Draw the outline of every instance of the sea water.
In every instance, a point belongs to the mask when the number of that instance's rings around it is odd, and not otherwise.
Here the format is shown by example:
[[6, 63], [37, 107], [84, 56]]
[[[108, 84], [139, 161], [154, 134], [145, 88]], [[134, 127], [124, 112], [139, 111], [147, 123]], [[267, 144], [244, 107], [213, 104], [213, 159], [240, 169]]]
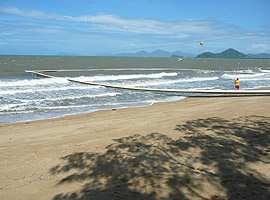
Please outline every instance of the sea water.
[[[229, 59], [209, 59], [187, 58], [180, 60], [176, 58], [142, 58], [120, 57], [106, 57], [54, 56], [0, 56], [0, 124], [7, 123], [25, 121], [59, 117], [74, 114], [91, 112], [100, 110], [142, 106], [146, 106], [158, 102], [164, 102], [180, 100], [192, 95], [190, 94], [133, 91], [117, 89], [111, 89], [98, 86], [85, 85], [68, 81], [69, 78], [82, 81], [126, 87], [131, 87], [163, 89], [198, 89], [224, 89], [222, 90], [234, 89], [234, 82], [236, 78], [240, 78], [240, 89], [247, 89], [270, 88], [270, 59], [245, 59], [241, 60]], [[26, 73], [25, 70], [60, 70], [58, 71], [49, 71], [44, 73], [55, 78], [41, 78], [33, 76], [31, 73]]]

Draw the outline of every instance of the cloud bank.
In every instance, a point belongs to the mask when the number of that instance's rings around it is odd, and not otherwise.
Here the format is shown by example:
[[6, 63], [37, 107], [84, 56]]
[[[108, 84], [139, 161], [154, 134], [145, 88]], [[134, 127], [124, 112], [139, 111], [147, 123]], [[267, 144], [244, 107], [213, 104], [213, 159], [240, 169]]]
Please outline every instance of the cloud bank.
[[201, 33], [214, 35], [217, 34], [223, 34], [229, 30], [231, 32], [237, 31], [241, 31], [240, 28], [214, 20], [195, 20], [167, 21], [161, 21], [156, 19], [142, 18], [131, 18], [121, 17], [116, 15], [110, 14], [100, 14], [95, 16], [89, 15], [80, 16], [76, 17], [59, 15], [52, 13], [46, 13], [42, 11], [34, 10], [21, 10], [17, 8], [9, 7], [0, 7], [0, 12], [5, 14], [16, 15], [22, 17], [35, 19], [42, 20], [50, 20], [65, 21], [78, 22], [90, 24], [87, 28], [91, 30], [121, 32], [127, 33], [148, 34], [172, 35], [176, 35], [180, 33], [187, 34], [192, 34]]
[[[48, 13], [38, 10], [22, 10], [18, 8], [10, 7], [0, 7], [0, 13], [4, 16], [15, 16], [20, 20], [4, 20], [0, 25], [2, 30], [0, 34], [0, 44], [2, 46], [15, 41], [38, 42], [58, 42], [59, 46], [68, 43], [86, 49], [83, 45], [97, 45], [96, 49], [103, 47], [111, 50], [117, 46], [121, 49], [139, 46], [159, 44], [179, 43], [180, 42], [187, 43], [202, 40], [210, 42], [215, 41], [212, 47], [209, 44], [209, 50], [219, 50], [230, 43], [239, 44], [239, 50], [250, 50], [259, 51], [260, 47], [269, 51], [270, 47], [269, 40], [270, 40], [269, 31], [259, 32], [251, 32], [237, 26], [216, 20], [192, 20], [164, 21], [153, 18], [131, 18], [119, 16], [112, 14], [101, 13], [97, 15], [90, 15], [74, 16], [60, 15], [53, 13]], [[247, 40], [252, 42], [252, 44], [245, 44]], [[5, 38], [9, 35], [9, 39]], [[218, 43], [219, 48], [216, 47]]]

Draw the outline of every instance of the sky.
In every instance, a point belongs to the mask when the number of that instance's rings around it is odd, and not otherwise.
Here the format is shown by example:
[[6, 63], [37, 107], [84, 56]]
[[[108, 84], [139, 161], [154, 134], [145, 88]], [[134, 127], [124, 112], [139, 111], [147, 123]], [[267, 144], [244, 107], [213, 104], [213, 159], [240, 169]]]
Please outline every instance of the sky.
[[[151, 52], [159, 49], [172, 52], [177, 51], [196, 54], [208, 51], [215, 53], [223, 51], [229, 48], [233, 48], [244, 53], [270, 53], [270, 0], [131, 0], [15, 0], [0, 0], [0, 54], [5, 55], [50, 55], [71, 54], [87, 56], [106, 54], [131, 53], [143, 50]], [[200, 41], [204, 42], [203, 49], [200, 45]]]

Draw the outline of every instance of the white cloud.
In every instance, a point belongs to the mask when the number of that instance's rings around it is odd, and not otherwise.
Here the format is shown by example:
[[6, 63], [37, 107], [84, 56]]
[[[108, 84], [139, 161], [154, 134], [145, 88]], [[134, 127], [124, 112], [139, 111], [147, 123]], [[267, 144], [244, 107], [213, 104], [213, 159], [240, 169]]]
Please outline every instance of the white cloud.
[[[190, 44], [196, 41], [201, 40], [210, 46], [223, 50], [230, 47], [251, 52], [270, 52], [269, 44], [270, 38], [269, 32], [249, 32], [232, 24], [228, 24], [217, 20], [189, 20], [165, 21], [154, 18], [131, 18], [123, 17], [111, 14], [106, 14], [75, 16], [68, 16], [45, 12], [37, 10], [22, 10], [17, 8], [7, 7], [0, 7], [0, 13], [34, 19], [35, 20], [26, 20], [22, 19], [14, 21], [12, 20], [2, 20], [0, 24], [1, 29], [0, 32], [0, 45], [8, 44], [29, 43], [37, 45], [46, 43], [72, 46], [78, 45], [78, 48], [86, 48], [85, 52], [89, 52], [98, 51], [104, 49], [110, 50], [125, 49], [131, 48], [133, 43], [137, 47], [157, 46], [163, 44], [166, 48], [166, 44], [178, 44], [182, 42], [184, 44]], [[193, 46], [184, 46], [175, 46], [176, 50], [180, 48], [190, 48], [193, 52]], [[174, 47], [167, 47], [168, 49]]]
[[17, 8], [11, 7], [0, 7], [0, 12], [3, 13], [14, 15], [17, 15], [23, 17], [38, 19], [43, 19], [60, 20], [65, 20], [66, 17], [67, 19], [70, 17], [63, 16], [65, 17], [55, 14], [49, 14], [42, 11], [34, 10], [21, 10]]
[[8, 43], [6, 42], [0, 41], [0, 46], [6, 45]]
[[170, 21], [161, 21], [156, 19], [146, 18], [128, 18], [110, 14], [100, 14], [95, 16], [89, 15], [80, 16], [76, 17], [59, 15], [52, 13], [46, 13], [42, 11], [34, 10], [21, 10], [17, 8], [9, 7], [0, 7], [0, 12], [8, 14], [17, 15], [23, 17], [37, 19], [41, 20], [43, 19], [65, 21], [69, 21], [86, 23], [90, 24], [86, 27], [91, 30], [95, 30], [99, 31], [132, 33], [141, 34], [148, 34], [171, 35], [196, 35], [206, 35], [213, 36], [211, 35], [229, 34], [233, 34], [234, 30], [240, 31], [240, 28], [234, 26], [230, 24], [226, 24], [216, 20], [192, 20]]
[[265, 44], [254, 43], [256, 44], [252, 44], [248, 49], [250, 52], [261, 53], [265, 52], [269, 52], [270, 50], [270, 43], [267, 44], [263, 43]]
[[269, 29], [270, 29], [270, 24], [267, 24], [262, 27]]

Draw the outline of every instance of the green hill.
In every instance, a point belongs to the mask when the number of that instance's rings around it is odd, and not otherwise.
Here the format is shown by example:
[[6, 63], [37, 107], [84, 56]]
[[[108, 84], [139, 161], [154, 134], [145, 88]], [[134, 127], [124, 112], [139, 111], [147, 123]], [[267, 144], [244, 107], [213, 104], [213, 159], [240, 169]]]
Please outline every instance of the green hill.
[[250, 58], [250, 57], [234, 49], [230, 48], [231, 49], [228, 49], [220, 53], [216, 53], [216, 54], [210, 52], [206, 52], [198, 55], [197, 57], [200, 58], [217, 58], [234, 59], [245, 59]]

